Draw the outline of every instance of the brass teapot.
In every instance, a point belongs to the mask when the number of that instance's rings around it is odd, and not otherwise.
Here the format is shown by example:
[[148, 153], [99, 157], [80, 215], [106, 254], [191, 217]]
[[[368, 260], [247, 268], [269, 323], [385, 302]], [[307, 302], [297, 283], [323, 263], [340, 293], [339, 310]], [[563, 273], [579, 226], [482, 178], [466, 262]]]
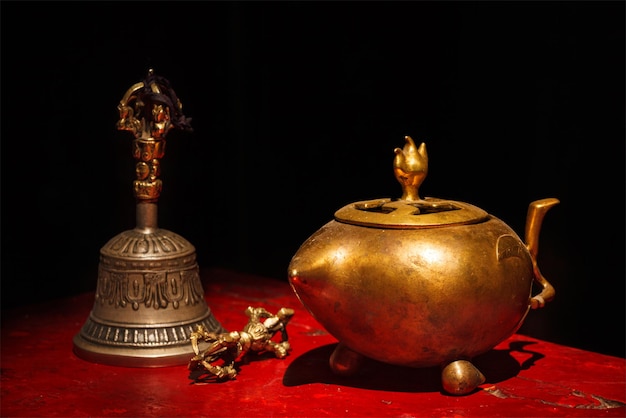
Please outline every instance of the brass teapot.
[[[525, 231], [525, 244], [504, 221], [469, 203], [427, 197], [420, 199], [418, 190], [428, 171], [428, 158], [425, 142], [417, 147], [411, 137], [406, 136], [404, 148], [395, 148], [394, 173], [403, 190], [401, 199], [381, 199], [355, 202], [336, 211], [334, 217], [304, 242], [291, 259], [288, 270], [289, 283], [304, 307], [339, 342], [329, 360], [332, 371], [340, 375], [351, 375], [358, 371], [364, 359], [369, 358], [389, 364], [419, 368], [441, 366], [442, 390], [454, 395], [469, 394], [487, 379], [471, 362], [473, 358], [488, 351], [515, 333], [521, 326], [530, 309], [541, 308], [554, 297], [554, 288], [542, 275], [537, 265], [538, 242], [541, 225], [546, 212], [559, 202], [555, 197], [536, 201], [529, 205]], [[541, 292], [532, 297], [534, 283], [541, 287]]]

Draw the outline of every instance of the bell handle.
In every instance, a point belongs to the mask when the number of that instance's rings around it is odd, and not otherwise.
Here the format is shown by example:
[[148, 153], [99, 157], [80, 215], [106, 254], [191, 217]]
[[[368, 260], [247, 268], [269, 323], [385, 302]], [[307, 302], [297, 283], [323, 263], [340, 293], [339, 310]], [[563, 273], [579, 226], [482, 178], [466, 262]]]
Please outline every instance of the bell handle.
[[542, 274], [538, 266], [537, 260], [539, 239], [540, 231], [543, 220], [548, 210], [561, 202], [555, 198], [547, 198], [539, 200], [530, 203], [527, 214], [525, 233], [525, 238], [526, 246], [530, 254], [532, 262], [533, 272], [535, 282], [542, 288], [541, 292], [530, 299], [531, 309], [543, 308], [546, 302], [551, 301], [555, 295], [555, 289]]
[[162, 191], [161, 170], [161, 161], [165, 152], [166, 136], [171, 128], [178, 128], [189, 132], [193, 131], [190, 125], [191, 119], [184, 116], [182, 112], [182, 104], [166, 78], [155, 75], [154, 70], [150, 68], [144, 80], [134, 84], [128, 89], [118, 104], [118, 109], [120, 118], [116, 125], [119, 130], [130, 131], [134, 137], [132, 144], [132, 155], [137, 162], [135, 168], [136, 178], [133, 182], [133, 188], [137, 203], [137, 228], [147, 231], [157, 229], [157, 211], [156, 204]]

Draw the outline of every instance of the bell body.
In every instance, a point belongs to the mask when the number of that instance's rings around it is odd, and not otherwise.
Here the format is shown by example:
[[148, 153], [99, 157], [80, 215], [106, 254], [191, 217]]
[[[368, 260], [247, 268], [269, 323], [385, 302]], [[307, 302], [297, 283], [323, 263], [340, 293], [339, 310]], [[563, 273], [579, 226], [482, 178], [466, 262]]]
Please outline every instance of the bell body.
[[101, 248], [98, 280], [93, 308], [84, 325], [74, 339], [74, 350], [79, 357], [99, 363], [132, 367], [160, 367], [186, 364], [194, 354], [191, 345], [190, 335], [200, 324], [211, 331], [220, 332], [226, 331], [212, 314], [205, 300], [194, 246], [181, 236], [165, 229], [135, 229], [119, 233]]
[[455, 360], [472, 358], [491, 349], [519, 329], [530, 308], [530, 297], [534, 278], [532, 260], [527, 247], [511, 228], [495, 217], [488, 215], [482, 222], [460, 225], [437, 226], [414, 229], [370, 227], [345, 223], [332, 220], [306, 240], [292, 258], [289, 267], [289, 282], [301, 302], [326, 330], [348, 348], [364, 356], [387, 363], [413, 367], [425, 367], [445, 364]]

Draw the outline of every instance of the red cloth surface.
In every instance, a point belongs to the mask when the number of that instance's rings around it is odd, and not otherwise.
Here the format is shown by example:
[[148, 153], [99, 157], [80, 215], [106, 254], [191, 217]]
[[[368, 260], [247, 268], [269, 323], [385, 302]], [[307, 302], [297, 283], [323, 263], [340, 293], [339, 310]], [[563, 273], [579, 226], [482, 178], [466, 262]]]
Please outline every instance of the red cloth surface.
[[[441, 392], [439, 368], [411, 369], [368, 360], [356, 377], [339, 377], [332, 374], [328, 365], [328, 359], [337, 341], [322, 328], [300, 303], [287, 282], [217, 269], [202, 271], [206, 299], [214, 315], [229, 331], [242, 329], [248, 320], [243, 311], [249, 306], [261, 306], [271, 311], [284, 307], [294, 308], [297, 312], [287, 327], [292, 350], [286, 359], [263, 357], [242, 364], [237, 379], [220, 383], [195, 383], [186, 366], [143, 368], [108, 366], [85, 361], [73, 353], [73, 336], [79, 332], [93, 305], [94, 293], [3, 312], [1, 350], [1, 413], [2, 417], [96, 416], [109, 417], [172, 416], [243, 417], [322, 417], [331, 416], [354, 417], [552, 417], [626, 417], [626, 360], [551, 343], [517, 334], [473, 361], [488, 380], [473, 393], [463, 396], [452, 396]], [[393, 344], [392, 340], [380, 344]]]

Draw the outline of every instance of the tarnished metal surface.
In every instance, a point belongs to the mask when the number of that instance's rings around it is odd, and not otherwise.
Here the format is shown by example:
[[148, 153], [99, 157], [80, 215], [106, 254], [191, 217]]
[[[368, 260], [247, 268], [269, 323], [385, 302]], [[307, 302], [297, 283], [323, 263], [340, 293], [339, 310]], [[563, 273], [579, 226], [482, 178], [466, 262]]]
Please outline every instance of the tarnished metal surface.
[[[554, 289], [539, 272], [536, 261], [539, 230], [546, 210], [558, 203], [558, 199], [546, 199], [531, 203], [528, 214], [525, 244], [511, 228], [499, 219], [474, 206], [461, 202], [419, 197], [419, 187], [426, 176], [428, 159], [424, 142], [418, 148], [409, 136], [403, 149], [395, 149], [394, 172], [403, 189], [402, 199], [396, 200], [384, 199], [351, 204], [337, 211], [335, 217], [306, 240], [293, 257], [289, 266], [289, 281], [301, 302], [326, 329], [342, 343], [329, 362], [337, 374], [355, 373], [359, 366], [358, 355], [397, 365], [416, 367], [442, 366], [443, 389], [455, 394], [470, 393], [480, 382], [480, 373], [459, 360], [467, 361], [489, 350], [518, 330], [530, 309], [541, 307], [554, 296]], [[532, 285], [536, 282], [544, 288], [540, 295], [531, 297]]]

